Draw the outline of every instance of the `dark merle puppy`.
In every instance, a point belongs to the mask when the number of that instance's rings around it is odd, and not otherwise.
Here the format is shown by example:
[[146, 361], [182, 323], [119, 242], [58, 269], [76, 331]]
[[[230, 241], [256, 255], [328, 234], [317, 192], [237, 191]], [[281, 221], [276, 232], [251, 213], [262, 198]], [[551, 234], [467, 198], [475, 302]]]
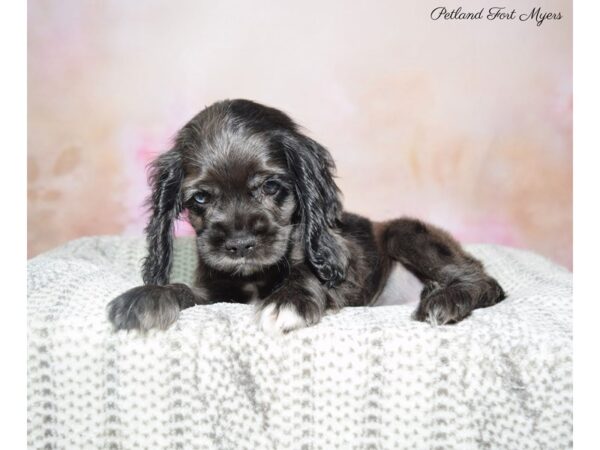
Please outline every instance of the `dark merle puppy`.
[[[385, 302], [384, 296], [400, 299], [415, 296], [420, 301], [413, 318], [435, 324], [448, 324], [463, 320], [473, 309], [494, 305], [504, 298], [503, 289], [485, 271], [481, 263], [465, 252], [455, 240], [444, 231], [415, 219], [404, 218], [378, 223], [343, 211], [339, 192], [332, 175], [335, 163], [326, 149], [300, 132], [298, 126], [281, 111], [246, 100], [221, 101], [203, 110], [179, 131], [172, 149], [158, 157], [151, 169], [152, 194], [149, 200], [152, 214], [146, 229], [149, 253], [143, 264], [143, 285], [127, 291], [107, 305], [109, 318], [116, 329], [165, 329], [177, 319], [180, 310], [199, 304], [218, 302], [254, 303], [258, 308], [260, 327], [267, 332], [278, 334], [317, 323], [324, 314], [348, 306], [362, 306]], [[197, 235], [198, 265], [195, 287], [169, 283], [173, 249], [172, 234], [173, 223], [185, 208]]]

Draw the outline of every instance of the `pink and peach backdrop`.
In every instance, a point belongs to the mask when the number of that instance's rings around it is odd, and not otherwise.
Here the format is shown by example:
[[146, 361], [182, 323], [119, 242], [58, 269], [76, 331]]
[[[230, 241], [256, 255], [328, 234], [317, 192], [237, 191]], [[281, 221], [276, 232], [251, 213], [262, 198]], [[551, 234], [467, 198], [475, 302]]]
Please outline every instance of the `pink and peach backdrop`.
[[[28, 8], [28, 250], [30, 257], [79, 236], [106, 234], [141, 235], [146, 218], [142, 202], [147, 194], [145, 166], [156, 154], [167, 149], [176, 130], [204, 106], [223, 98], [248, 98], [283, 109], [303, 125], [310, 135], [329, 148], [337, 162], [339, 183], [348, 209], [380, 220], [406, 214], [443, 226], [464, 242], [490, 242], [531, 249], [571, 268], [572, 262], [572, 47], [571, 3], [566, 1], [508, 2], [524, 12], [535, 6], [562, 13], [563, 19], [536, 26], [535, 22], [431, 21], [428, 14], [439, 2], [368, 1], [164, 1], [126, 2], [122, 1], [30, 0]], [[494, 6], [466, 0], [459, 4], [466, 10]], [[177, 233], [189, 233], [183, 223]]]

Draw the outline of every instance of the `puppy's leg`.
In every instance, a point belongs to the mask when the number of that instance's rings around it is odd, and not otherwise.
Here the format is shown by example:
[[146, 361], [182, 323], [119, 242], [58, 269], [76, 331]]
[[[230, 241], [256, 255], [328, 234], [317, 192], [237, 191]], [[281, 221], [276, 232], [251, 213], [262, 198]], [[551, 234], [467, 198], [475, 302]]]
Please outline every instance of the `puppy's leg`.
[[176, 283], [162, 286], [156, 285], [145, 285], [132, 288], [111, 301], [107, 306], [108, 318], [116, 330], [130, 330], [135, 329], [145, 332], [153, 328], [164, 330], [177, 320], [180, 311], [196, 304], [207, 303], [200, 289], [189, 287], [183, 284]]
[[260, 327], [265, 333], [273, 335], [281, 335], [291, 331], [318, 323], [324, 313], [326, 304], [326, 289], [311, 271], [302, 265], [293, 268], [281, 287], [272, 293], [259, 304], [257, 313]]
[[416, 320], [429, 322], [433, 325], [440, 325], [457, 322], [468, 316], [473, 309], [491, 306], [506, 298], [498, 282], [486, 273], [481, 263], [463, 250], [459, 243], [443, 230], [413, 219], [398, 219], [386, 223], [382, 230], [382, 246], [389, 257], [401, 263], [424, 283], [419, 305], [413, 315]]

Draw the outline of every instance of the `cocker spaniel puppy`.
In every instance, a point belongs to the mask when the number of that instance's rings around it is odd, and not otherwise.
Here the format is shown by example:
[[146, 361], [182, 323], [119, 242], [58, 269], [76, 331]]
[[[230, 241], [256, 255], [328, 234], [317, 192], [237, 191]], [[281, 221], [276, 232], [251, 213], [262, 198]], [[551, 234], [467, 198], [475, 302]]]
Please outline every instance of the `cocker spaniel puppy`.
[[[453, 238], [441, 229], [411, 218], [377, 222], [343, 211], [339, 191], [333, 179], [334, 162], [325, 148], [301, 132], [296, 124], [283, 112], [246, 100], [229, 100], [216, 103], [203, 110], [179, 131], [172, 149], [158, 157], [151, 167], [151, 216], [147, 227], [148, 255], [143, 264], [143, 285], [129, 290], [108, 304], [108, 316], [115, 329], [167, 329], [177, 318], [181, 310], [195, 305], [216, 302], [254, 303], [257, 307], [260, 327], [270, 334], [280, 334], [318, 323], [323, 315], [346, 306], [364, 306], [382, 302], [385, 283], [394, 284], [391, 275], [396, 267], [403, 275], [404, 283], [384, 291], [400, 298], [412, 290], [419, 300], [414, 319], [435, 324], [455, 323], [467, 317], [473, 309], [494, 305], [504, 298], [503, 289], [485, 271], [481, 263], [463, 250]], [[197, 236], [198, 264], [195, 286], [168, 283], [173, 255], [172, 235], [174, 222], [185, 208]]]

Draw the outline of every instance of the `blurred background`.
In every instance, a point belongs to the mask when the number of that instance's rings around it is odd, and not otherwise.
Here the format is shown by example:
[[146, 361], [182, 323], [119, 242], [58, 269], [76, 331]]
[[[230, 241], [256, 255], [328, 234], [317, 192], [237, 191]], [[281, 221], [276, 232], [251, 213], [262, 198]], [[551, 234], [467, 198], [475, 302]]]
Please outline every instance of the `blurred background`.
[[[104, 234], [142, 235], [145, 222], [146, 164], [169, 146], [176, 131], [203, 107], [223, 98], [247, 98], [282, 109], [303, 125], [310, 135], [328, 148], [337, 162], [339, 183], [347, 209], [379, 220], [402, 215], [415, 216], [444, 227], [465, 243], [490, 242], [534, 250], [566, 266], [572, 268], [572, 23], [571, 1], [507, 2], [507, 7], [526, 12], [539, 5], [544, 11], [561, 12], [564, 19], [536, 26], [536, 22], [431, 21], [430, 11], [441, 4], [428, 1], [318, 1], [282, 2], [277, 0], [231, 1], [124, 1], [29, 0], [28, 5], [28, 250], [30, 257], [80, 236]], [[459, 3], [464, 11], [494, 6], [466, 0]], [[187, 226], [179, 225], [178, 234], [190, 233]]]

